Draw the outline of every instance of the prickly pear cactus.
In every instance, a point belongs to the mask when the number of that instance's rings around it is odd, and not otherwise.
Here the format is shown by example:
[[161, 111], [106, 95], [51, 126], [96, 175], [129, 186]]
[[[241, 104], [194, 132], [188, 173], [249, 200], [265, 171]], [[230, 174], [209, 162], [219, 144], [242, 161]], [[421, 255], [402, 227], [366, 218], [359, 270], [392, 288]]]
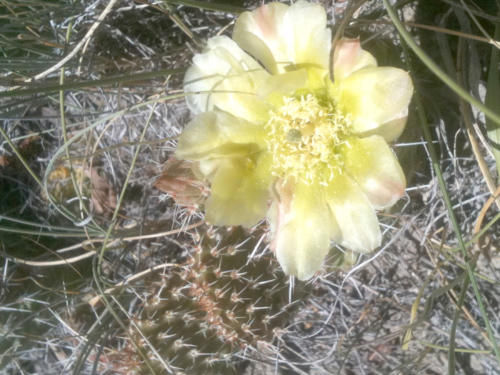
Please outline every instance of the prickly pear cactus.
[[[158, 277], [152, 284], [151, 293], [136, 323], [144, 337], [140, 336], [135, 329], [132, 335], [149, 360], [149, 364], [159, 374], [167, 373], [159, 357], [178, 374], [197, 375], [217, 375], [236, 374], [233, 354], [255, 345], [260, 341], [272, 341], [274, 329], [283, 325], [296, 304], [289, 304], [289, 285], [271, 253], [258, 257], [248, 258], [257, 244], [260, 236], [248, 234], [242, 228], [224, 228], [216, 229], [209, 227], [194, 250], [192, 259], [179, 269]], [[137, 355], [137, 373], [150, 373], [152, 369], [147, 369], [142, 358]], [[301, 293], [296, 287], [296, 294]], [[147, 345], [145, 338], [152, 345]], [[156, 355], [151, 348], [156, 349]]]

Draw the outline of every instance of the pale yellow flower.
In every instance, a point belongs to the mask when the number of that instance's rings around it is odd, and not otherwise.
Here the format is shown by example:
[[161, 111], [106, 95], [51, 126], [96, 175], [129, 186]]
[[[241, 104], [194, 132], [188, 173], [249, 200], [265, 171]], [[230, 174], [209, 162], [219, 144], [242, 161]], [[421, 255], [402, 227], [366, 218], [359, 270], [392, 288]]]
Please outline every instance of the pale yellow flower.
[[192, 65], [186, 73], [184, 84], [188, 106], [196, 116], [186, 127], [178, 142], [176, 157], [198, 162], [199, 171], [211, 182], [211, 194], [205, 205], [206, 220], [215, 225], [241, 225], [249, 227], [266, 217], [270, 224], [273, 249], [284, 271], [303, 280], [310, 278], [319, 270], [332, 242], [354, 251], [364, 253], [372, 251], [381, 244], [381, 234], [375, 210], [390, 207], [404, 194], [406, 183], [403, 171], [388, 144], [400, 135], [405, 124], [413, 88], [408, 73], [392, 67], [378, 67], [375, 58], [360, 47], [359, 40], [344, 39], [337, 43], [333, 61], [334, 84], [329, 79], [330, 31], [326, 26], [326, 13], [320, 5], [298, 0], [293, 6], [276, 3], [267, 4], [251, 12], [245, 12], [236, 21], [232, 39], [222, 36], [210, 38], [203, 53], [194, 56]]

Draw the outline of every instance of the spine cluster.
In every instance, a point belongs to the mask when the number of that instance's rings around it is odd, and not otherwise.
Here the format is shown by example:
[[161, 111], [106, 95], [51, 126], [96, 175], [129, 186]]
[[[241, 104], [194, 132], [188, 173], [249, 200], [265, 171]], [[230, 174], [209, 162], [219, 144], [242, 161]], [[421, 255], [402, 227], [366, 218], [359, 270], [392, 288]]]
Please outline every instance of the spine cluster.
[[[272, 341], [275, 328], [280, 327], [286, 322], [294, 305], [289, 303], [288, 283], [271, 253], [252, 258], [248, 257], [258, 244], [259, 236], [250, 234], [239, 228], [225, 229], [216, 229], [209, 227], [193, 250], [191, 259], [178, 269], [156, 277], [149, 287], [151, 291], [142, 311], [135, 322], [142, 334], [133, 329], [132, 336], [145, 356], [149, 359], [149, 363], [158, 374], [166, 373], [164, 361], [179, 374], [223, 375], [236, 373], [234, 354], [256, 344], [260, 341]], [[142, 356], [137, 356], [135, 373], [150, 373]]]

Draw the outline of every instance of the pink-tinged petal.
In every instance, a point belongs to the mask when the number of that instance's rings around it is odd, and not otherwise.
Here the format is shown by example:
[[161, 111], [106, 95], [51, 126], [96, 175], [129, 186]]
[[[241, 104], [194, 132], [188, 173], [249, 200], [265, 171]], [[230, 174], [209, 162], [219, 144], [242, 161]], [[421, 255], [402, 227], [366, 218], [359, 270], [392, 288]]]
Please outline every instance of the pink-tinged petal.
[[335, 177], [326, 190], [326, 199], [341, 231], [341, 238], [339, 244], [353, 251], [364, 253], [371, 252], [381, 244], [381, 234], [377, 218], [374, 209], [362, 190], [352, 179], [345, 175], [340, 175]]
[[204, 160], [225, 157], [245, 156], [259, 151], [264, 143], [264, 137], [265, 135], [263, 127], [253, 124], [224, 112], [218, 111], [200, 113], [191, 122], [187, 124], [179, 139], [175, 155], [177, 158], [189, 160]]
[[212, 181], [211, 194], [205, 205], [206, 219], [209, 223], [216, 225], [242, 225], [248, 227], [252, 226], [265, 217], [267, 209], [267, 202], [269, 195], [270, 173], [269, 159], [263, 155], [255, 161], [247, 158], [224, 159], [219, 164]]
[[184, 78], [184, 89], [188, 106], [192, 112], [196, 114], [217, 108], [253, 122], [261, 122], [267, 120], [267, 105], [256, 94], [258, 87], [267, 80], [269, 74], [251, 57], [238, 47], [236, 43], [226, 36], [210, 38], [203, 53], [195, 55], [193, 59], [193, 64], [187, 71]]
[[322, 263], [330, 248], [330, 241], [339, 237], [338, 227], [326, 204], [321, 187], [300, 183], [296, 185], [290, 182], [282, 187], [278, 185], [276, 189], [279, 196], [279, 201], [275, 201], [271, 207], [268, 216], [271, 222], [271, 227], [273, 235], [272, 247], [281, 266], [286, 274], [295, 276], [301, 280], [306, 280], [313, 276], [321, 267]]
[[381, 135], [385, 135], [388, 141], [395, 135], [400, 135], [402, 128], [402, 122], [397, 120], [407, 118], [408, 108], [413, 92], [413, 87], [411, 79], [408, 73], [400, 69], [389, 67], [378, 67], [358, 70], [339, 82], [338, 90], [339, 94], [338, 103], [346, 113], [351, 115], [352, 123], [354, 132], [361, 135], [374, 134], [379, 134], [377, 128], [381, 130]]
[[286, 72], [288, 65], [310, 64], [328, 69], [328, 64], [331, 38], [331, 34], [326, 25], [326, 14], [323, 8], [318, 4], [309, 3], [304, 1], [299, 1], [289, 7], [277, 2], [264, 5], [251, 12], [245, 12], [237, 19], [233, 33], [233, 39], [245, 50], [257, 59], [273, 74]]
[[275, 62], [287, 60], [287, 45], [283, 42], [280, 31], [281, 25], [283, 21], [284, 15], [288, 9], [287, 5], [275, 2], [274, 3], [266, 4], [251, 12], [245, 12], [240, 15], [237, 20], [233, 32], [233, 39], [245, 50], [260, 61], [270, 72], [274, 74], [281, 70]]
[[206, 193], [208, 189], [206, 181], [198, 176], [196, 172], [198, 168], [194, 162], [183, 160], [179, 160], [173, 157], [166, 162], [161, 174], [154, 184], [155, 188], [172, 196], [177, 204], [185, 206], [192, 206], [196, 207], [206, 199]]
[[319, 4], [310, 3], [305, 1], [298, 1], [290, 7], [285, 16], [282, 32], [286, 35], [293, 35], [293, 62], [296, 64], [313, 65], [328, 70], [331, 45], [331, 31], [327, 27], [327, 20], [326, 13], [323, 7]]
[[405, 176], [400, 165], [394, 154], [382, 137], [374, 135], [366, 138], [357, 139], [353, 139], [349, 141], [348, 145], [343, 147], [344, 161], [344, 167], [346, 171], [358, 184], [366, 195], [373, 206], [379, 209], [390, 207], [399, 199], [404, 195], [406, 184]]
[[338, 41], [335, 47], [333, 66], [334, 77], [336, 81], [341, 80], [358, 70], [370, 67], [376, 67], [377, 65], [376, 59], [368, 52], [361, 48], [359, 39], [349, 39], [345, 38]]

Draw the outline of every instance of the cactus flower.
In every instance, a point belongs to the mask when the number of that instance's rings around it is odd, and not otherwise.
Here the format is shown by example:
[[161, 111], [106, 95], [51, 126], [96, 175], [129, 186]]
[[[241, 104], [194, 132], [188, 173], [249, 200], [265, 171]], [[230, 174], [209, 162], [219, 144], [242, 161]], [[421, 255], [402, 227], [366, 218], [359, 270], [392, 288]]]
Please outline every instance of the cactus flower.
[[[328, 28], [325, 10], [318, 4], [299, 1], [290, 6], [276, 2], [264, 5], [253, 11], [243, 13], [236, 21], [232, 37], [219, 36], [209, 39], [203, 52], [194, 56], [192, 66], [187, 70], [184, 82], [187, 104], [195, 118], [186, 126], [178, 142], [176, 157], [197, 162], [197, 168], [211, 184], [211, 193], [205, 205], [206, 220], [215, 225], [240, 225], [250, 227], [267, 217], [271, 230], [271, 246], [284, 271], [303, 280], [310, 278], [319, 270], [332, 242], [356, 252], [365, 253], [372, 251], [381, 245], [381, 234], [375, 210], [391, 207], [404, 193], [406, 184], [404, 173], [388, 144], [400, 135], [405, 125], [413, 89], [408, 72], [392, 67], [378, 67], [374, 57], [360, 47], [359, 39], [343, 39], [337, 42], [330, 67], [331, 32]], [[333, 71], [334, 83], [330, 78], [329, 70]]]

